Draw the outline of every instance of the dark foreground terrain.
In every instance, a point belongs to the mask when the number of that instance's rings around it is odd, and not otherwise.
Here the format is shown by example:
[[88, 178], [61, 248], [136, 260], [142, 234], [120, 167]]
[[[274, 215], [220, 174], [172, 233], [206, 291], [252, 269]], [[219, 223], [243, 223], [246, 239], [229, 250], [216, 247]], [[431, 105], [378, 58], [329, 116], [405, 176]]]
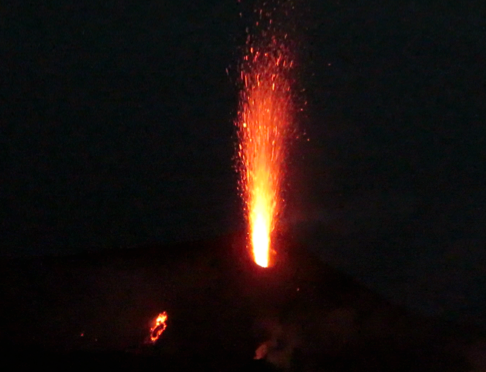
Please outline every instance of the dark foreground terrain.
[[[16, 367], [46, 367], [57, 370], [75, 367], [139, 370], [151, 368], [169, 371], [198, 370], [231, 371], [284, 369], [298, 371], [479, 371], [485, 369], [486, 349], [480, 330], [413, 315], [381, 298], [350, 278], [325, 265], [306, 250], [283, 239], [276, 243], [279, 250], [278, 260], [271, 269], [262, 269], [253, 264], [246, 251], [245, 236], [232, 235], [215, 239], [172, 246], [147, 246], [134, 249], [68, 257], [3, 260], [0, 264], [0, 339], [5, 367], [14, 361]], [[151, 323], [162, 310], [168, 313], [168, 327], [156, 345], [146, 343]]]

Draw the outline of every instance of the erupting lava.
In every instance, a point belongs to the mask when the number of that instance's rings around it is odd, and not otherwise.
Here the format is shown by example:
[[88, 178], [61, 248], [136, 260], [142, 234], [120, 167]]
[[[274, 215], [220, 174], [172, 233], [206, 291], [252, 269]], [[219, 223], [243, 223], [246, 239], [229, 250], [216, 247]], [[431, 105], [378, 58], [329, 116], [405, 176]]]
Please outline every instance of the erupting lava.
[[168, 316], [166, 312], [164, 311], [165, 312], [159, 314], [157, 318], [155, 319], [153, 327], [151, 327], [150, 332], [150, 340], [153, 344], [154, 343], [156, 342], [167, 327], [166, 321]]
[[[292, 62], [286, 45], [287, 34], [279, 38], [271, 30], [272, 21], [268, 20], [269, 26], [256, 41], [250, 36], [247, 41], [247, 52], [244, 57], [240, 72], [243, 87], [240, 97], [240, 103], [237, 124], [239, 142], [238, 153], [240, 180], [240, 191], [246, 205], [246, 216], [248, 221], [253, 255], [255, 263], [263, 267], [268, 267], [271, 263], [271, 241], [277, 218], [282, 208], [281, 188], [283, 179], [283, 169], [286, 152], [287, 142], [292, 132], [293, 111], [290, 72], [292, 68]], [[260, 12], [260, 25], [263, 13]]]

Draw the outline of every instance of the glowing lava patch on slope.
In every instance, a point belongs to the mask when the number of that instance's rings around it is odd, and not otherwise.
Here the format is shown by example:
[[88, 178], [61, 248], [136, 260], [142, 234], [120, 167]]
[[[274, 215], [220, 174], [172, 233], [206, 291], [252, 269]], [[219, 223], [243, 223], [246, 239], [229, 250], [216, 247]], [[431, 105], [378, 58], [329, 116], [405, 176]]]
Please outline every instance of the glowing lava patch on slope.
[[247, 40], [247, 49], [240, 70], [242, 85], [237, 123], [239, 145], [238, 150], [238, 168], [240, 175], [240, 189], [245, 205], [254, 262], [263, 267], [267, 267], [271, 264], [272, 248], [272, 234], [283, 205], [281, 190], [284, 174], [284, 166], [289, 138], [293, 132], [293, 111], [290, 74], [293, 63], [286, 45], [287, 35], [283, 33], [280, 38], [277, 32], [273, 32], [271, 15], [261, 12], [256, 29], [261, 29], [263, 24], [267, 25], [258, 37], [254, 38], [250, 35]]
[[167, 327], [167, 326], [166, 322], [168, 317], [167, 312], [163, 311], [165, 312], [159, 314], [155, 320], [153, 325], [150, 330], [150, 340], [153, 344], [154, 343], [158, 340]]

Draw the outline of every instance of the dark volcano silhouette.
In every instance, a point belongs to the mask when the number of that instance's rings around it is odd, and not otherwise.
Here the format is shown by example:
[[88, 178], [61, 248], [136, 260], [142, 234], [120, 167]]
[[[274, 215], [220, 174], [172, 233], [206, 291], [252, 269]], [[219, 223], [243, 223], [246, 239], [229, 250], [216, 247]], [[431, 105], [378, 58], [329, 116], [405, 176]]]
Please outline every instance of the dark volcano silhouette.
[[[433, 319], [422, 318], [388, 302], [349, 277], [324, 264], [303, 247], [281, 238], [275, 242], [279, 252], [277, 262], [270, 269], [262, 269], [253, 263], [247, 251], [245, 234], [236, 234], [213, 239], [169, 246], [148, 246], [79, 256], [2, 260], [0, 275], [0, 288], [2, 296], [0, 338], [7, 362], [63, 369], [70, 366], [122, 368], [126, 370], [159, 367], [163, 370], [257, 370], [282, 369], [298, 371], [467, 371], [478, 367], [483, 351], [478, 330]], [[146, 344], [151, 322], [161, 310], [168, 313], [167, 329], [155, 345]], [[260, 360], [253, 360], [257, 347]]]

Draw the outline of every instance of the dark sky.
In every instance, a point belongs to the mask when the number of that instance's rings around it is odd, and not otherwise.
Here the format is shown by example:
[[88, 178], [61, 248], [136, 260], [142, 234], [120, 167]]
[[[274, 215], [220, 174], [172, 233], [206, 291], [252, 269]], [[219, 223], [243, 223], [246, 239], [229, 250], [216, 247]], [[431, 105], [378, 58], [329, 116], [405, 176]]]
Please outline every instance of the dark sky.
[[232, 184], [233, 120], [236, 108], [236, 89], [225, 71], [235, 59], [239, 17], [237, 3], [212, 1], [186, 2], [87, 1], [75, 2], [54, 1], [36, 5], [21, 2], [4, 7], [2, 46], [2, 161], [4, 168], [2, 195], [7, 204], [2, 217], [2, 254], [67, 252], [88, 247], [123, 246], [152, 240], [167, 241], [216, 233], [235, 224], [227, 219], [235, 212], [226, 210], [237, 202]]
[[[150, 241], [168, 242], [211, 236], [241, 228], [242, 220], [232, 164], [237, 93], [234, 74], [253, 2], [213, 0], [149, 1], [53, 1], [38, 3], [4, 1], [0, 10], [0, 95], [1, 207], [0, 230], [2, 256], [61, 254], [85, 250], [131, 246]], [[291, 165], [286, 220], [297, 226], [299, 236], [319, 247], [323, 257], [400, 301], [446, 316], [478, 319], [486, 301], [484, 277], [486, 270], [485, 234], [486, 76], [486, 4], [482, 1], [365, 1], [298, 1], [290, 33], [295, 36], [299, 84], [306, 88], [305, 99], [308, 103], [299, 124], [311, 141], [295, 143]], [[363, 244], [328, 245], [322, 231], [331, 229]]]

